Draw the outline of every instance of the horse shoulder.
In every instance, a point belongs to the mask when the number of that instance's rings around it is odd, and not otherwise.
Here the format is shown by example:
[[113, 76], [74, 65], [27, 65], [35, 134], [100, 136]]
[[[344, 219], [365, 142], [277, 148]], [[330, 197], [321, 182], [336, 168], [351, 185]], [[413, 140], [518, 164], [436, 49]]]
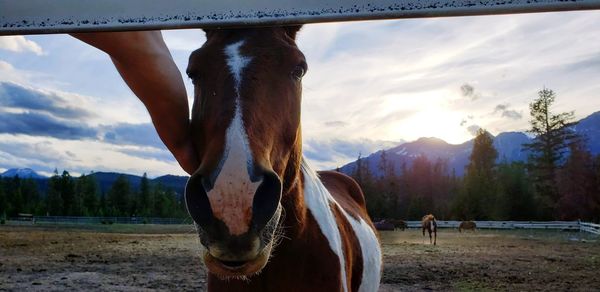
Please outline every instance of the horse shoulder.
[[[378, 289], [381, 276], [381, 266], [382, 262], [381, 253], [381, 249], [375, 228], [367, 212], [365, 200], [363, 193], [358, 184], [351, 178], [341, 173], [332, 171], [321, 171], [319, 176], [323, 184], [338, 204], [340, 208], [344, 210], [347, 216], [343, 216], [339, 212], [337, 216], [342, 221], [338, 221], [341, 230], [345, 230], [346, 239], [350, 241], [346, 245], [346, 255], [354, 254], [352, 270], [351, 282], [349, 286], [351, 291], [377, 291]], [[351, 240], [354, 244], [349, 244]]]

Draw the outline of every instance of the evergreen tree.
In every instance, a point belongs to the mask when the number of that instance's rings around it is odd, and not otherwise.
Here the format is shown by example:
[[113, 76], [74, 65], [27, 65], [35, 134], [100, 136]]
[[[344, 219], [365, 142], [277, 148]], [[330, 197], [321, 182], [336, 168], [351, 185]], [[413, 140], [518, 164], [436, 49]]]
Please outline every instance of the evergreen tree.
[[556, 98], [554, 91], [548, 89], [544, 89], [538, 92], [538, 98], [533, 101], [530, 105], [531, 125], [529, 132], [535, 135], [533, 142], [525, 146], [531, 151], [529, 162], [540, 207], [540, 215], [541, 219], [551, 219], [556, 213], [556, 208], [559, 197], [557, 185], [556, 175], [564, 154], [569, 143], [578, 139], [573, 131], [568, 128], [573, 124], [574, 112], [566, 112], [555, 114], [550, 110]]
[[140, 216], [147, 216], [151, 215], [150, 211], [152, 208], [152, 206], [150, 188], [149, 181], [146, 173], [144, 173], [141, 180], [140, 184], [139, 195], [139, 202], [140, 210], [139, 212]]
[[9, 202], [7, 210], [7, 215], [13, 217], [11, 216], [16, 216], [20, 213], [24, 213], [24, 201], [22, 196], [21, 187], [21, 180], [17, 175], [8, 181], [7, 200]]
[[94, 176], [82, 174], [77, 180], [77, 193], [79, 198], [81, 198], [82, 206], [81, 211], [83, 216], [94, 216], [98, 215], [100, 206], [98, 196], [98, 192], [97, 183], [95, 180]]
[[21, 181], [21, 192], [24, 202], [24, 208], [23, 212], [33, 214], [43, 214], [42, 208], [44, 207], [40, 203], [40, 197], [37, 184], [34, 179], [28, 178]]
[[535, 215], [536, 206], [534, 200], [532, 188], [528, 178], [526, 167], [523, 163], [515, 162], [509, 163], [505, 162], [498, 165], [498, 171], [499, 199], [494, 213], [497, 214], [497, 219], [502, 220], [531, 220]]
[[412, 165], [408, 171], [407, 176], [408, 207], [407, 214], [407, 218], [411, 220], [418, 220], [424, 215], [433, 212], [433, 190], [431, 182], [432, 182], [432, 165], [428, 158], [424, 155], [419, 155], [412, 163]]
[[79, 212], [78, 208], [82, 204], [79, 204], [78, 199], [75, 192], [75, 186], [72, 178], [68, 172], [65, 169], [60, 177], [60, 192], [63, 203], [63, 214], [70, 216], [76, 215], [81, 212]]
[[0, 219], [2, 219], [6, 216], [7, 210], [7, 201], [5, 193], [4, 180], [1, 176], [0, 179]]
[[559, 196], [557, 209], [560, 220], [575, 220], [579, 219], [588, 221], [594, 219], [600, 211], [600, 207], [596, 199], [597, 183], [595, 175], [594, 162], [591, 154], [585, 147], [583, 141], [579, 141], [570, 145], [570, 154], [563, 167], [558, 171], [557, 176]]
[[120, 175], [110, 188], [107, 199], [107, 204], [109, 216], [130, 216], [131, 196], [131, 191], [129, 182], [124, 175]]
[[48, 182], [47, 199], [46, 207], [47, 207], [46, 213], [49, 215], [54, 216], [64, 215], [63, 210], [63, 204], [61, 182], [61, 177], [59, 177], [55, 169], [54, 175], [50, 178]]
[[498, 154], [493, 145], [493, 138], [489, 133], [480, 128], [474, 141], [470, 159], [464, 179], [464, 186], [454, 205], [455, 212], [459, 219], [466, 220], [488, 220], [493, 218], [493, 207], [496, 200], [495, 163]]

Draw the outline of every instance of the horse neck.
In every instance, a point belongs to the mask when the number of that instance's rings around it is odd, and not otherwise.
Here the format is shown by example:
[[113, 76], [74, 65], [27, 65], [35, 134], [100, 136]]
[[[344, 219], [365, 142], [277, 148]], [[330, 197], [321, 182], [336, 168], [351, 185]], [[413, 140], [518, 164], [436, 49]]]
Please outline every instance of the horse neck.
[[284, 210], [284, 219], [282, 223], [286, 234], [284, 235], [288, 238], [295, 238], [299, 235], [304, 226], [304, 220], [306, 212], [306, 208], [304, 204], [303, 189], [302, 185], [303, 180], [302, 176], [301, 165], [303, 160], [302, 153], [300, 130], [299, 131], [297, 142], [290, 153], [284, 174], [281, 204]]

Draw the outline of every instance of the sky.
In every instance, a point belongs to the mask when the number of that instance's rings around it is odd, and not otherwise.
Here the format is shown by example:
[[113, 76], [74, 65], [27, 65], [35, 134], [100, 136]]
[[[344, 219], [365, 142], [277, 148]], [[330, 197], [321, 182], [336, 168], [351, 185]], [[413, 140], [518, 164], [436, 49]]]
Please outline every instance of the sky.
[[[529, 112], [528, 105], [544, 87], [554, 90], [557, 95], [554, 111], [574, 111], [578, 120], [600, 109], [600, 11], [554, 13], [351, 22], [305, 25], [298, 35], [297, 44], [306, 56], [309, 69], [303, 81], [302, 125], [304, 154], [318, 170], [334, 168], [376, 151], [423, 137], [437, 137], [455, 145], [471, 139], [478, 128], [484, 128], [493, 134], [509, 131], [523, 131], [528, 128]], [[67, 35], [0, 36], [0, 172], [10, 168], [28, 167], [46, 175], [65, 169], [76, 175], [93, 171], [115, 171], [140, 175], [146, 171], [151, 178], [166, 174], [185, 175], [158, 138], [144, 107], [123, 82], [106, 54]], [[189, 54], [206, 41], [201, 29], [163, 31], [163, 35], [178, 67], [184, 73]], [[193, 91], [191, 81], [183, 75], [191, 104]]]

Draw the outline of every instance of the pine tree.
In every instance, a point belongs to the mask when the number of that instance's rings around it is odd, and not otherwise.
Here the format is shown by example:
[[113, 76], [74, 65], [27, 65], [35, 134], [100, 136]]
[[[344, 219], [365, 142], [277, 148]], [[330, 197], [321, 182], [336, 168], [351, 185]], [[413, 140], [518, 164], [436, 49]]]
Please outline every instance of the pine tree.
[[60, 193], [62, 198], [63, 204], [63, 214], [71, 216], [76, 215], [80, 212], [77, 209], [80, 204], [78, 204], [75, 191], [75, 186], [72, 178], [68, 172], [65, 169], [60, 177]]
[[432, 165], [428, 158], [424, 155], [419, 155], [412, 163], [412, 165], [407, 173], [407, 181], [408, 203], [407, 218], [411, 220], [418, 220], [424, 215], [433, 212], [433, 189], [431, 184], [432, 180]]
[[595, 199], [597, 187], [596, 177], [592, 155], [585, 147], [583, 141], [579, 141], [569, 146], [570, 154], [562, 168], [558, 171], [557, 177], [559, 197], [557, 209], [560, 220], [575, 220], [579, 219], [588, 221], [593, 219], [594, 215], [600, 212], [600, 207]]
[[24, 213], [24, 201], [22, 196], [21, 187], [21, 180], [17, 175], [8, 181], [7, 201], [9, 202], [7, 210], [7, 214], [10, 216], [17, 216], [18, 213]]
[[534, 200], [532, 187], [529, 181], [525, 164], [518, 162], [508, 163], [504, 162], [498, 165], [498, 173], [499, 197], [495, 212], [499, 220], [531, 220], [535, 215], [536, 206]]
[[130, 216], [131, 196], [130, 184], [127, 179], [124, 175], [120, 175], [111, 187], [108, 194], [107, 201], [108, 212], [110, 216]]
[[46, 206], [47, 208], [46, 212], [48, 215], [55, 216], [64, 215], [63, 210], [63, 201], [61, 191], [62, 193], [61, 183], [61, 179], [58, 175], [55, 169], [54, 175], [50, 178], [48, 183], [47, 200]]
[[35, 214], [40, 213], [41, 210], [38, 186], [34, 179], [28, 178], [21, 181], [21, 192], [23, 197], [24, 203], [24, 212], [26, 213]]
[[100, 206], [98, 196], [98, 188], [94, 176], [82, 174], [77, 180], [77, 192], [82, 202], [82, 206], [81, 211], [83, 215], [88, 216], [94, 216], [98, 214]]
[[6, 217], [7, 207], [7, 201], [5, 193], [4, 180], [1, 176], [0, 178], [0, 219], [3, 219], [5, 215]]
[[141, 180], [140, 184], [139, 195], [139, 204], [140, 208], [139, 214], [142, 216], [149, 216], [152, 209], [152, 206], [150, 188], [149, 181], [146, 173], [144, 173]]
[[473, 143], [473, 147], [466, 173], [464, 179], [464, 186], [454, 208], [460, 220], [488, 220], [493, 218], [493, 207], [496, 199], [495, 166], [495, 162], [498, 154], [493, 145], [493, 138], [489, 133], [480, 128]]
[[540, 215], [541, 219], [550, 219], [556, 214], [557, 204], [559, 197], [556, 176], [564, 154], [569, 144], [579, 139], [569, 126], [573, 125], [574, 112], [565, 112], [557, 114], [552, 113], [551, 108], [555, 101], [556, 95], [552, 90], [545, 88], [538, 92], [538, 98], [533, 101], [530, 105], [531, 125], [529, 132], [536, 136], [532, 143], [525, 145], [531, 152], [529, 162], [540, 207]]

